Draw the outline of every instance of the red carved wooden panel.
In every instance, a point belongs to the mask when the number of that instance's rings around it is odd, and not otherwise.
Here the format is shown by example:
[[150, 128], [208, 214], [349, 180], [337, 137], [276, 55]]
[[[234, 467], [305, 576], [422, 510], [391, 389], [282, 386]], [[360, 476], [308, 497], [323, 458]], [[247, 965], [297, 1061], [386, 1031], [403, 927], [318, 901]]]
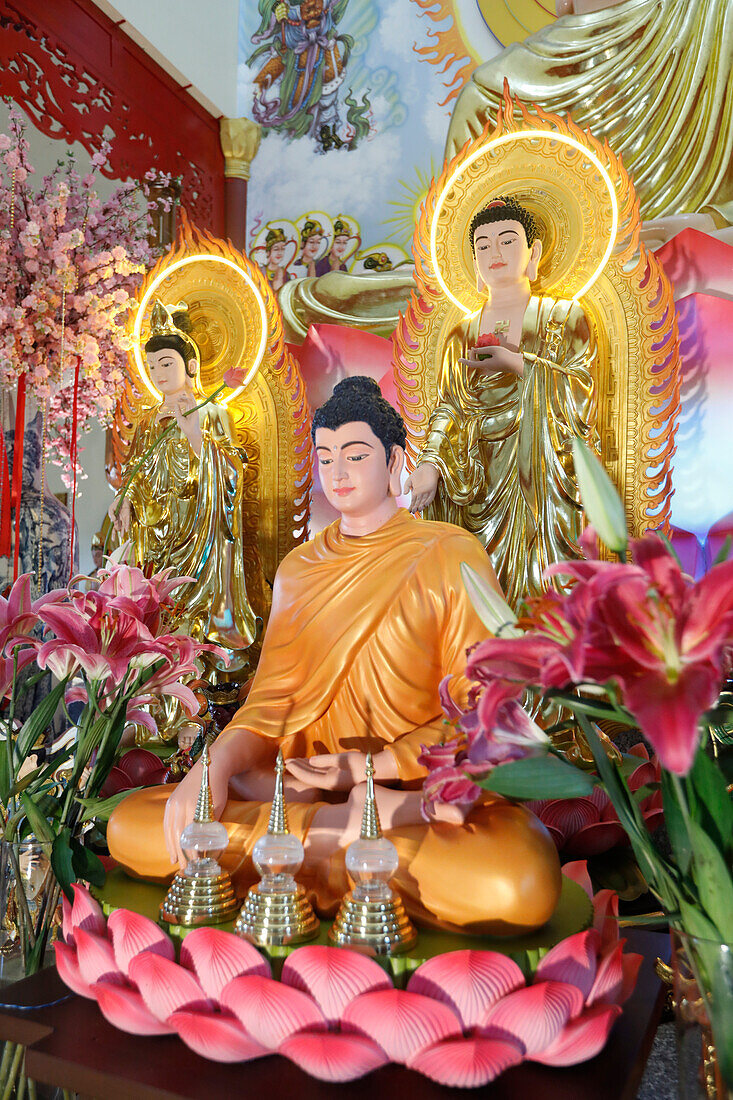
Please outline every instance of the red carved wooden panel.
[[194, 223], [218, 236], [225, 236], [224, 161], [219, 140], [219, 123], [89, 0], [0, 0], [0, 93], [10, 96], [28, 113], [37, 128], [50, 137], [79, 142], [93, 154], [106, 138], [112, 145], [108, 174], [115, 179], [141, 179], [150, 168], [182, 177], [182, 202]]

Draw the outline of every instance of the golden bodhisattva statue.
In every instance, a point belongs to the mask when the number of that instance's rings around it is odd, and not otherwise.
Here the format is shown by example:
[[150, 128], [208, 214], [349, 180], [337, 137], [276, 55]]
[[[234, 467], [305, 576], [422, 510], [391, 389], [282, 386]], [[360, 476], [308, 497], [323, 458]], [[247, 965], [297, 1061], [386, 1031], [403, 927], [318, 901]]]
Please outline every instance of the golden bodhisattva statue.
[[[242, 532], [243, 464], [247, 458], [233, 439], [227, 408], [213, 403], [191, 412], [206, 399], [199, 382], [200, 353], [189, 331], [186, 303], [168, 309], [158, 301], [152, 311], [150, 336], [144, 347], [151, 381], [161, 395], [159, 402], [140, 411], [124, 474], [132, 477], [118, 513], [119, 497], [109, 509], [120, 537], [130, 540], [129, 559], [142, 567], [172, 568], [176, 575], [195, 577], [195, 581], [177, 591], [181, 611], [175, 625], [198, 639], [217, 643], [231, 651], [241, 651], [251, 644], [256, 634], [256, 619], [246, 594]], [[155, 442], [170, 427], [172, 431], [155, 447]]]
[[492, 200], [472, 218], [469, 231], [478, 289], [486, 296], [483, 308], [451, 329], [444, 346], [438, 382], [438, 404], [432, 414], [417, 467], [408, 481], [413, 511], [429, 508], [431, 518], [457, 523], [478, 536], [486, 548], [509, 602], [516, 605], [525, 594], [541, 590], [543, 570], [551, 563], [576, 556], [583, 512], [570, 450], [574, 435], [595, 445], [596, 403], [594, 372], [596, 349], [587, 318], [577, 302], [532, 294], [530, 283], [536, 279], [543, 246], [533, 215], [510, 196]]

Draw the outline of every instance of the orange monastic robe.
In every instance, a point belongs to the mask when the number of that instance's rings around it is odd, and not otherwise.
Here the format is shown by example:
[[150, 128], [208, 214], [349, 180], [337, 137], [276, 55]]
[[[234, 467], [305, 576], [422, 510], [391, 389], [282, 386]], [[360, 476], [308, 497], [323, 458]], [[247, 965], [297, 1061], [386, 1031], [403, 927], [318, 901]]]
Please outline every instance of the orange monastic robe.
[[[487, 635], [461, 584], [460, 565], [464, 561], [491, 583], [497, 584], [484, 550], [476, 538], [454, 525], [422, 521], [401, 510], [377, 531], [357, 538], [342, 535], [338, 521], [286, 557], [277, 573], [270, 619], [255, 680], [248, 699], [228, 728], [247, 729], [273, 740], [273, 756], [287, 715], [287, 732], [281, 746], [286, 757], [384, 747], [395, 755], [402, 786], [418, 787], [425, 770], [416, 762], [422, 745], [439, 741], [446, 735], [438, 689], [442, 677], [452, 675], [451, 690], [458, 703], [464, 702], [469, 686], [464, 674], [466, 649]], [[501, 933], [534, 928], [549, 918], [559, 895], [560, 877], [556, 851], [546, 831], [524, 809], [496, 800], [475, 810], [465, 827], [443, 824], [403, 826], [388, 833], [401, 855], [396, 883], [410, 913], [424, 924]], [[143, 878], [164, 878], [172, 872], [163, 841], [162, 820], [168, 789], [156, 788], [131, 795], [113, 814], [108, 833], [110, 851], [125, 867]], [[249, 858], [254, 842], [266, 829], [270, 805], [229, 799], [222, 816], [231, 837], [224, 860], [240, 893], [257, 878]], [[332, 913], [349, 885], [341, 849], [327, 860], [304, 867], [299, 876], [322, 913]], [[291, 829], [304, 839], [320, 803], [288, 805]], [[365, 740], [367, 701], [371, 708], [372, 741]]]

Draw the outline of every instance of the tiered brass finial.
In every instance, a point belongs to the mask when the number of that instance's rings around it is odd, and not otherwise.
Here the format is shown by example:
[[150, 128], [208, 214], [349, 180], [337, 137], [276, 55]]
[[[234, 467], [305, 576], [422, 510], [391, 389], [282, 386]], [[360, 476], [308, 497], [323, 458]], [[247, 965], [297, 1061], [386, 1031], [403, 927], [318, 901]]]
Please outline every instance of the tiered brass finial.
[[201, 824], [207, 824], [214, 821], [212, 800], [209, 776], [209, 767], [210, 761], [208, 743], [205, 739], [201, 757], [202, 765], [202, 779], [193, 822]]
[[270, 814], [267, 833], [256, 841], [253, 851], [253, 862], [261, 878], [261, 882], [249, 889], [234, 930], [244, 938], [261, 946], [271, 946], [302, 942], [318, 935], [320, 925], [302, 886], [296, 883], [294, 876], [302, 864], [304, 856], [303, 844], [289, 830], [283, 791], [284, 759], [280, 748], [275, 765], [275, 788]]
[[275, 788], [267, 830], [270, 835], [280, 836], [289, 834], [289, 829], [283, 791], [283, 780], [285, 768], [282, 750], [280, 747], [276, 758], [275, 773]]
[[329, 939], [338, 946], [348, 946], [372, 955], [391, 955], [409, 950], [416, 942], [416, 932], [409, 920], [400, 897], [390, 888], [389, 882], [398, 867], [398, 856], [394, 845], [382, 835], [374, 785], [374, 768], [371, 751], [366, 756], [366, 787], [360, 835], [347, 849], [346, 866], [355, 884], [354, 889], [344, 897], [335, 922], [329, 933]]
[[374, 768], [371, 751], [366, 756], [366, 793], [363, 811], [360, 837], [364, 840], [376, 840], [382, 837], [381, 827], [374, 789]]
[[209, 747], [205, 741], [202, 756], [202, 779], [193, 822], [186, 826], [181, 835], [181, 845], [188, 861], [186, 867], [176, 875], [161, 906], [160, 912], [163, 920], [174, 925], [192, 926], [221, 923], [232, 918], [238, 905], [229, 875], [223, 871], [216, 858], [228, 845], [227, 829], [214, 818], [209, 776]]

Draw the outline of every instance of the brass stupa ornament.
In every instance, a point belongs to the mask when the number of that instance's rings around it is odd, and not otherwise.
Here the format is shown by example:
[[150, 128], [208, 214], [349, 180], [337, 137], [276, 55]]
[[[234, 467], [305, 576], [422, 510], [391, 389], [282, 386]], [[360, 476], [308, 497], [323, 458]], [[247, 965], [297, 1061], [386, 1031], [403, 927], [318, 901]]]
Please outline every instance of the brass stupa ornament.
[[355, 884], [353, 890], [344, 897], [334, 924], [329, 933], [329, 941], [338, 946], [347, 946], [372, 955], [390, 955], [407, 951], [415, 944], [417, 936], [414, 926], [410, 922], [401, 899], [388, 885], [398, 866], [398, 855], [394, 844], [382, 835], [374, 787], [374, 769], [371, 752], [366, 757], [366, 794], [362, 818], [360, 838], [348, 846], [346, 854], [346, 867]]
[[235, 926], [235, 932], [251, 942], [263, 946], [275, 946], [307, 941], [318, 935], [320, 925], [302, 886], [296, 883], [294, 876], [301, 866], [304, 858], [304, 850], [301, 841], [289, 831], [286, 808], [283, 792], [284, 762], [281, 749], [277, 755], [275, 791], [271, 809], [267, 833], [255, 842], [252, 856], [254, 865], [261, 877], [260, 883], [250, 888]]
[[181, 835], [181, 845], [188, 862], [185, 868], [176, 875], [161, 906], [160, 913], [163, 920], [173, 925], [194, 926], [221, 923], [231, 919], [236, 911], [238, 904], [229, 875], [221, 867], [216, 859], [228, 846], [228, 832], [222, 823], [214, 820], [209, 775], [209, 748], [205, 741], [202, 757], [202, 780], [193, 822], [186, 826]]

